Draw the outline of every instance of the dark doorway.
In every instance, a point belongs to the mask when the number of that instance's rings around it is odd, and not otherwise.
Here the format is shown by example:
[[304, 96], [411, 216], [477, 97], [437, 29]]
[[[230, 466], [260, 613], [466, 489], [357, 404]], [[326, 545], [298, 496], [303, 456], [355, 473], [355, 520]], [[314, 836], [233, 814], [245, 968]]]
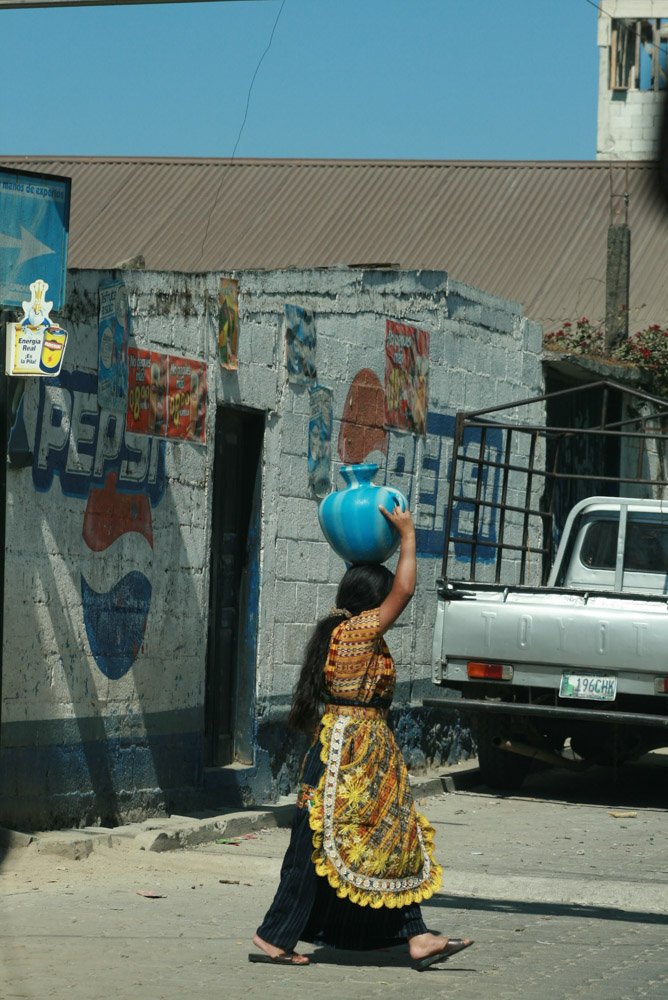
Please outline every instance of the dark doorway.
[[[2, 372], [0, 376], [0, 544], [3, 555], [2, 573], [0, 577], [0, 636], [4, 635], [4, 620], [3, 616], [4, 598], [4, 564], [6, 520], [7, 470], [9, 459], [9, 433], [12, 426], [12, 393], [10, 389], [10, 379]], [[0, 309], [0, 355], [4, 357], [6, 341], [6, 323], [11, 321], [11, 314]], [[14, 379], [15, 395], [18, 401], [22, 398], [24, 379]], [[1, 724], [2, 689], [2, 644], [0, 644], [0, 728]], [[32, 460], [26, 437], [26, 451], [28, 458], [21, 464], [28, 465]], [[21, 413], [21, 425], [23, 428], [22, 411]]]
[[[586, 384], [562, 375], [547, 368], [545, 375], [546, 393], [551, 394], [546, 401], [546, 422], [548, 427], [573, 427], [573, 435], [548, 436], [546, 447], [546, 468], [556, 475], [547, 479], [546, 499], [554, 512], [557, 531], [560, 537], [568, 513], [577, 502], [589, 496], [618, 496], [622, 442], [619, 434], [577, 435], [577, 429], [616, 426], [622, 418], [622, 391], [611, 387], [602, 393], [600, 387], [588, 388]], [[580, 387], [576, 395], [559, 396], [559, 392]], [[582, 478], [559, 478], [559, 472], [573, 474]], [[588, 473], [598, 477], [590, 481], [586, 477]], [[610, 481], [602, 480], [600, 476], [610, 476]]]
[[213, 492], [210, 603], [205, 702], [205, 766], [222, 766], [233, 762], [252, 763], [256, 641], [259, 586], [259, 560], [261, 503], [261, 456], [265, 414], [221, 406], [216, 416]]

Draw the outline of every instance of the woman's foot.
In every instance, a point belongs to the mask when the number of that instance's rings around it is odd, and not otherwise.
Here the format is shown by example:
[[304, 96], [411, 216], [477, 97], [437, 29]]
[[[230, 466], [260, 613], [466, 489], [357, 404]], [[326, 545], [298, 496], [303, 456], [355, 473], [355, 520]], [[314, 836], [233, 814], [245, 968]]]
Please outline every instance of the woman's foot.
[[308, 957], [297, 953], [293, 951], [280, 948], [265, 941], [256, 934], [252, 938], [254, 945], [270, 959], [278, 964], [282, 964], [305, 965], [310, 964]]
[[444, 961], [452, 955], [470, 946], [474, 942], [469, 939], [452, 938], [427, 932], [410, 938], [408, 942], [410, 955], [417, 970], [422, 971], [438, 961]]

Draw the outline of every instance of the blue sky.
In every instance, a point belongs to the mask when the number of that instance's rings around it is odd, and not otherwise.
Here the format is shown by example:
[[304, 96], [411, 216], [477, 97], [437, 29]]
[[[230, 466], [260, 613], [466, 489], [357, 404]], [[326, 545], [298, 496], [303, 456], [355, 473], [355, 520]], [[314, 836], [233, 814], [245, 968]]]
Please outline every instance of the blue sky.
[[[189, 156], [235, 156], [452, 159], [591, 159], [595, 158], [598, 58], [596, 39], [597, 10], [586, 0], [345, 0], [284, 0], [241, 0], [230, 2], [17, 10], [0, 9], [4, 69], [0, 100], [0, 154]], [[273, 30], [273, 41], [257, 71]]]

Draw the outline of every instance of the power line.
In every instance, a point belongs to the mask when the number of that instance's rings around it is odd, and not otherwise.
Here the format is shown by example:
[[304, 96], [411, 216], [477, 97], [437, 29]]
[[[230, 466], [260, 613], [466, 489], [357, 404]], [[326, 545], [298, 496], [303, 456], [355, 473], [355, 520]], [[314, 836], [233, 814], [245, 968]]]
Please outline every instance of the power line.
[[[0, 0], [0, 9], [18, 9], [64, 7], [101, 6], [134, 5], [193, 2], [229, 2], [229, 0]], [[251, 0], [251, 2], [258, 2], [258, 0]]]
[[286, 0], [282, 0], [282, 2], [276, 17], [270, 36], [268, 43], [258, 62], [249, 86], [244, 114], [240, 129], [232, 152], [231, 159], [234, 159], [242, 133], [246, 123], [252, 90], [259, 70], [264, 59], [271, 47], [276, 29], [283, 9], [285, 5]]
[[[233, 149], [230, 159], [230, 163], [233, 161], [247, 120], [253, 86], [262, 64], [272, 45], [274, 37], [286, 0], [282, 0], [272, 28], [268, 42], [258, 61], [249, 86], [243, 118]], [[213, 203], [209, 212], [200, 252], [200, 261], [203, 255], [210, 226], [211, 217], [218, 201], [225, 177], [225, 172], [223, 169]]]

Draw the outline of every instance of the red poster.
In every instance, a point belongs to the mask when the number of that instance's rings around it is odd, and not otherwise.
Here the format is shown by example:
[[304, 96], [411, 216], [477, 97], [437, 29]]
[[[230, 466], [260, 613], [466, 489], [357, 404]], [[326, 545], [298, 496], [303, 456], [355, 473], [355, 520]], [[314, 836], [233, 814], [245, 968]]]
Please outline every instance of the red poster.
[[126, 420], [126, 429], [134, 433], [164, 437], [166, 430], [166, 398], [168, 357], [159, 353], [141, 350], [130, 347], [128, 351], [128, 400]]
[[201, 444], [205, 443], [205, 424], [207, 391], [206, 376], [206, 364], [197, 361], [169, 356], [168, 406], [169, 414], [167, 437], [190, 441]]
[[385, 404], [385, 426], [422, 435], [426, 434], [426, 424], [428, 400], [429, 332], [389, 319], [386, 323]]
[[205, 423], [207, 396], [206, 365], [200, 362], [129, 347], [128, 354], [129, 371], [126, 428], [130, 432], [158, 437], [190, 441], [201, 444], [205, 444]]

